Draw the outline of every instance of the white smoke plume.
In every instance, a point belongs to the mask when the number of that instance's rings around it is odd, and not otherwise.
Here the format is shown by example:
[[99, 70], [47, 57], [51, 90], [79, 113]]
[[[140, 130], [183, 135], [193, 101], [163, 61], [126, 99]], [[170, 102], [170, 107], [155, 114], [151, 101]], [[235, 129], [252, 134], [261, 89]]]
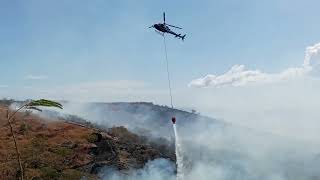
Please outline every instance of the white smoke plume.
[[210, 74], [205, 76], [205, 77], [193, 80], [189, 83], [189, 87], [205, 87], [236, 86], [243, 86], [248, 84], [259, 83], [268, 83], [279, 82], [301, 77], [308, 75], [312, 75], [319, 74], [320, 56], [320, 43], [311, 46], [306, 48], [305, 57], [303, 64], [301, 67], [288, 68], [279, 73], [270, 74], [263, 72], [260, 70], [249, 70], [245, 69], [245, 65], [234, 65], [230, 70], [225, 73], [221, 75], [212, 75]]
[[129, 172], [129, 173], [124, 174], [111, 168], [107, 168], [103, 169], [101, 176], [101, 179], [106, 180], [158, 180], [175, 180], [175, 172], [174, 174], [175, 167], [174, 163], [165, 159], [157, 159], [152, 161], [151, 161], [146, 164], [143, 169], [138, 170]]
[[[220, 180], [279, 180], [302, 179], [310, 180], [320, 178], [320, 174], [318, 170], [319, 165], [319, 145], [315, 145], [311, 143], [300, 141], [296, 139], [283, 137], [255, 130], [222, 123], [213, 119], [210, 121], [205, 121], [201, 119], [195, 119], [184, 125], [185, 119], [181, 118], [177, 118], [177, 125], [180, 149], [179, 151], [179, 157], [183, 157], [183, 180], [192, 180], [196, 179], [207, 180], [215, 179]], [[101, 172], [101, 178], [111, 180], [144, 180], [148, 179], [163, 180], [178, 180], [176, 169], [179, 174], [179, 172], [174, 163], [164, 159], [157, 159], [146, 164], [144, 168], [124, 173], [106, 166]], [[70, 103], [65, 110], [84, 117], [94, 123], [111, 126], [120, 124], [112, 119], [113, 116], [108, 116], [108, 107], [102, 112], [96, 111], [91, 107], [87, 105], [81, 104], [72, 108]], [[150, 108], [137, 108], [134, 112], [139, 111], [141, 114], [140, 119], [146, 119], [143, 123], [146, 129], [162, 134], [166, 134], [165, 129], [159, 128], [152, 128], [156, 121], [167, 121], [171, 124], [169, 117], [160, 117], [152, 114]], [[124, 119], [131, 123], [127, 123], [128, 129], [134, 129], [133, 126], [137, 124], [133, 114], [123, 114]], [[121, 124], [125, 124], [122, 120]], [[169, 131], [173, 131], [171, 127]], [[296, 134], [303, 133], [302, 131]]]

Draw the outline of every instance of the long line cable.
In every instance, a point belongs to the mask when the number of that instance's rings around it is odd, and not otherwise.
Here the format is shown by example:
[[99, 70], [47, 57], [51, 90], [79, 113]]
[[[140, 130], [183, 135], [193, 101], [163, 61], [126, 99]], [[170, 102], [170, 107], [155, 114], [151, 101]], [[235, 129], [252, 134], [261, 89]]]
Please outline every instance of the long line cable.
[[166, 40], [165, 35], [163, 35], [164, 43], [165, 55], [166, 65], [167, 73], [168, 83], [170, 98], [171, 107], [173, 110], [173, 101], [172, 94], [171, 83], [170, 76], [169, 65], [167, 51]]
[[[184, 175], [183, 174], [183, 160], [181, 154], [181, 148], [176, 127], [175, 120], [174, 121], [175, 117], [174, 116], [172, 117], [173, 125], [175, 136], [176, 157], [177, 161], [177, 176], [176, 180], [182, 180]], [[165, 55], [167, 74], [168, 80], [168, 84], [170, 97], [171, 107], [173, 111], [173, 103], [172, 92], [170, 76], [169, 65], [168, 57], [167, 52], [166, 39], [164, 33], [163, 35], [164, 43]]]

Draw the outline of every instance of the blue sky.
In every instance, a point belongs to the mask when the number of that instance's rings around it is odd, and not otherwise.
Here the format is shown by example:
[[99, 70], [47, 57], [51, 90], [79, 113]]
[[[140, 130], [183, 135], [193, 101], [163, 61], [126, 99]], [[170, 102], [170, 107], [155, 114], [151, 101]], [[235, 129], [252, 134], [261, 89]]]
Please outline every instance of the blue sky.
[[[41, 0], [33, 0], [19, 1], [11, 0], [9, 1], [0, 1], [0, 56], [1, 60], [0, 97], [24, 99], [29, 98], [46, 98], [91, 101], [150, 101], [160, 104], [169, 104], [164, 56], [163, 38], [148, 27], [154, 23], [161, 22], [163, 10], [167, 15], [167, 22], [184, 28], [182, 32], [188, 34], [184, 42], [167, 35], [167, 40], [174, 98], [174, 104], [180, 107], [192, 107], [210, 115], [243, 125], [285, 135], [295, 136], [297, 131], [304, 127], [306, 139], [318, 139], [319, 115], [318, 111], [320, 84], [319, 80], [301, 80], [301, 76], [311, 72], [310, 67], [303, 67], [306, 48], [311, 46], [312, 68], [317, 70], [320, 61], [315, 59], [320, 52], [320, 35], [319, 11], [320, 0], [271, 0], [267, 1], [247, 0], [232, 0], [172, 1], [166, 0], [156, 1], [82, 0], [55, 1]], [[217, 79], [222, 84], [230, 83], [230, 78], [237, 81], [234, 85], [245, 84], [255, 78], [264, 81], [263, 85], [235, 87], [231, 86], [216, 88], [199, 88], [187, 87], [191, 81], [200, 78], [200, 84], [205, 82], [205, 75], [219, 75], [208, 77], [212, 85]], [[289, 77], [297, 80], [293, 82], [282, 82], [278, 84], [270, 84], [269, 81], [282, 80]]]
[[[287, 67], [301, 65], [305, 47], [316, 42], [320, 39], [320, 24], [316, 23], [320, 14], [317, 8], [320, 4], [320, 1], [292, 1], [286, 0], [256, 1], [252, 0], [236, 1], [214, 1], [210, 0], [198, 1], [112, 1], [37, 1], [2, 1], [0, 7], [0, 39], [1, 69], [0, 84], [11, 88], [28, 87], [52, 87], [71, 84], [107, 80], [134, 80], [146, 82], [153, 87], [166, 87], [166, 79], [162, 38], [147, 26], [160, 21], [164, 10], [167, 14], [167, 21], [172, 24], [182, 26], [187, 36], [186, 41], [182, 42], [172, 37], [168, 37], [168, 50], [173, 82], [173, 86], [177, 88], [187, 88], [187, 84], [193, 79], [209, 74], [218, 74], [226, 71], [235, 64], [244, 64], [250, 68], [262, 69], [268, 72], [276, 72]], [[31, 79], [26, 76], [39, 76], [47, 78]]]
[[[188, 34], [185, 43], [168, 36], [169, 59], [174, 81], [181, 86], [185, 85], [191, 80], [208, 73], [222, 73], [228, 69], [234, 64], [245, 64], [252, 68], [257, 68], [272, 72], [289, 66], [301, 64], [304, 48], [320, 39], [320, 24], [316, 23], [320, 14], [317, 8], [320, 4], [320, 1], [292, 1], [286, 0], [256, 1], [252, 0], [236, 1], [112, 1], [2, 1], [0, 8], [0, 47], [2, 74], [0, 82], [8, 86], [33, 85], [46, 86], [107, 79], [133, 79], [151, 82], [161, 86], [165, 83], [163, 63], [163, 46], [161, 37], [147, 27], [155, 22], [161, 21], [162, 12], [167, 11], [167, 22], [185, 27], [183, 31]], [[34, 82], [27, 81], [24, 77], [31, 74], [48, 76], [48, 81]]]

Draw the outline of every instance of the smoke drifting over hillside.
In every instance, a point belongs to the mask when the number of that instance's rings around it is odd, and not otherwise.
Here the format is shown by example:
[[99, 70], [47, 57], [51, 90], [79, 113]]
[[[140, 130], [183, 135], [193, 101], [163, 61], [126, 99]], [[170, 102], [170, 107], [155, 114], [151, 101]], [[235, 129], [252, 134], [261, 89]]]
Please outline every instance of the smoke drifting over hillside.
[[175, 167], [173, 163], [165, 159], [156, 159], [158, 160], [151, 161], [146, 164], [144, 168], [139, 170], [133, 171], [131, 172], [129, 177], [119, 172], [114, 169], [105, 167], [102, 172], [101, 177], [104, 180], [124, 180], [122, 179], [132, 180], [175, 180], [175, 175], [174, 171]]
[[[161, 138], [160, 144], [166, 143], [171, 145], [174, 141], [174, 135], [170, 118], [175, 115], [177, 119], [177, 130], [181, 143], [181, 154], [183, 161], [182, 169], [185, 180], [192, 180], [196, 179], [207, 180], [215, 179], [220, 180], [283, 180], [300, 179], [309, 180], [320, 179], [320, 173], [317, 169], [320, 165], [320, 146], [318, 142], [319, 117], [318, 113], [319, 101], [314, 97], [318, 97], [319, 82], [309, 77], [315, 77], [319, 74], [320, 50], [320, 43], [307, 48], [303, 65], [295, 68], [289, 68], [279, 73], [270, 74], [257, 70], [253, 71], [245, 69], [244, 65], [234, 66], [228, 73], [218, 76], [210, 75], [191, 82], [190, 86], [205, 87], [225, 86], [223, 88], [211, 89], [191, 88], [174, 95], [177, 103], [182, 105], [191, 104], [202, 111], [206, 110], [213, 116], [223, 117], [230, 123], [178, 110], [173, 111], [168, 107], [154, 105], [150, 103], [64, 103], [65, 113], [79, 116], [103, 127], [124, 126], [134, 132], [154, 140]], [[127, 175], [107, 166], [101, 173], [101, 178], [115, 180], [126, 179], [130, 180], [147, 179], [176, 179], [176, 167], [173, 162], [163, 159], [158, 159], [147, 163], [143, 169], [130, 171]], [[250, 84], [264, 84], [260, 86], [245, 87]], [[243, 86], [240, 88], [232, 89], [232, 86]], [[246, 127], [236, 126], [241, 124]], [[163, 97], [155, 96], [159, 99]]]
[[[318, 160], [320, 156], [317, 146], [296, 140], [231, 125], [218, 120], [203, 117], [181, 111], [177, 111], [171, 112], [169, 108], [153, 105], [149, 103], [79, 104], [70, 103], [65, 105], [65, 110], [72, 114], [76, 114], [100, 125], [113, 126], [124, 125], [137, 133], [142, 132], [141, 127], [145, 129], [155, 136], [159, 136], [170, 139], [172, 135], [173, 131], [170, 120], [172, 114], [177, 115], [177, 129], [181, 142], [181, 148], [184, 165], [183, 169], [184, 179], [189, 180], [197, 179], [208, 180], [214, 179], [223, 180], [277, 180], [304, 179], [311, 180], [320, 178], [320, 172], [316, 170], [320, 165]], [[141, 179], [176, 179], [174, 163], [161, 159], [148, 162], [143, 169], [131, 171], [126, 175], [107, 166], [101, 173], [101, 177], [105, 179], [117, 180], [124, 179], [132, 180]]]

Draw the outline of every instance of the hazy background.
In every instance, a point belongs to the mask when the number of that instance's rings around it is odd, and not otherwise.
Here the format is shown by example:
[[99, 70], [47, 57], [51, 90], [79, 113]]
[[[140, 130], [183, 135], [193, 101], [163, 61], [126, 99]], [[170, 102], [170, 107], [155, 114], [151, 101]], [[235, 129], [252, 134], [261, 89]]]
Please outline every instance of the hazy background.
[[[259, 178], [261, 174], [267, 174], [269, 179], [283, 179], [285, 170], [274, 168], [279, 164], [286, 168], [290, 162], [282, 164], [275, 160], [279, 154], [291, 154], [287, 151], [306, 147], [304, 143], [318, 145], [320, 134], [318, 130], [320, 126], [318, 109], [320, 104], [319, 56], [320, 26], [318, 22], [320, 2], [315, 0], [300, 1], [282, 0], [273, 0], [266, 2], [252, 0], [236, 1], [205, 0], [199, 1], [89, 1], [49, 1], [32, 0], [28, 1], [0, 1], [0, 76], [0, 97], [20, 99], [33, 98], [48, 98], [81, 102], [145, 101], [168, 105], [169, 103], [162, 37], [146, 27], [161, 21], [163, 11], [167, 11], [167, 22], [182, 27], [187, 36], [184, 42], [168, 36], [168, 52], [172, 82], [174, 106], [183, 109], [196, 109], [202, 114], [221, 119], [241, 127], [252, 129], [256, 132], [267, 132], [291, 141], [284, 140], [284, 151], [276, 149], [277, 145], [271, 137], [270, 146], [261, 149], [273, 149], [265, 156], [259, 157], [257, 161], [252, 160], [252, 153], [261, 150], [241, 151], [240, 157], [249, 156], [250, 162], [246, 160], [241, 162], [248, 162], [248, 166], [241, 164], [241, 167], [249, 167], [248, 171], [259, 172], [256, 167], [261, 169], [261, 173], [250, 176], [245, 175], [240, 177]], [[221, 133], [230, 135], [231, 143], [241, 143], [235, 147], [255, 147], [260, 145], [254, 144], [246, 144], [249, 138], [241, 133], [234, 135], [233, 130]], [[297, 150], [297, 156], [279, 156], [287, 160], [301, 163], [303, 159], [313, 158], [303, 156], [311, 153], [306, 150]], [[228, 145], [229, 140], [220, 135], [216, 142], [198, 141], [209, 149], [219, 142], [223, 142], [220, 147], [233, 147]], [[217, 177], [225, 178], [226, 166], [213, 165], [217, 171], [210, 171]], [[201, 161], [192, 172], [199, 174], [209, 168]], [[202, 136], [210, 138], [216, 132], [210, 128], [203, 131], [209, 134]], [[255, 140], [258, 144], [267, 140], [263, 139]], [[303, 171], [311, 176], [312, 172]], [[256, 164], [268, 164], [260, 167]]]

